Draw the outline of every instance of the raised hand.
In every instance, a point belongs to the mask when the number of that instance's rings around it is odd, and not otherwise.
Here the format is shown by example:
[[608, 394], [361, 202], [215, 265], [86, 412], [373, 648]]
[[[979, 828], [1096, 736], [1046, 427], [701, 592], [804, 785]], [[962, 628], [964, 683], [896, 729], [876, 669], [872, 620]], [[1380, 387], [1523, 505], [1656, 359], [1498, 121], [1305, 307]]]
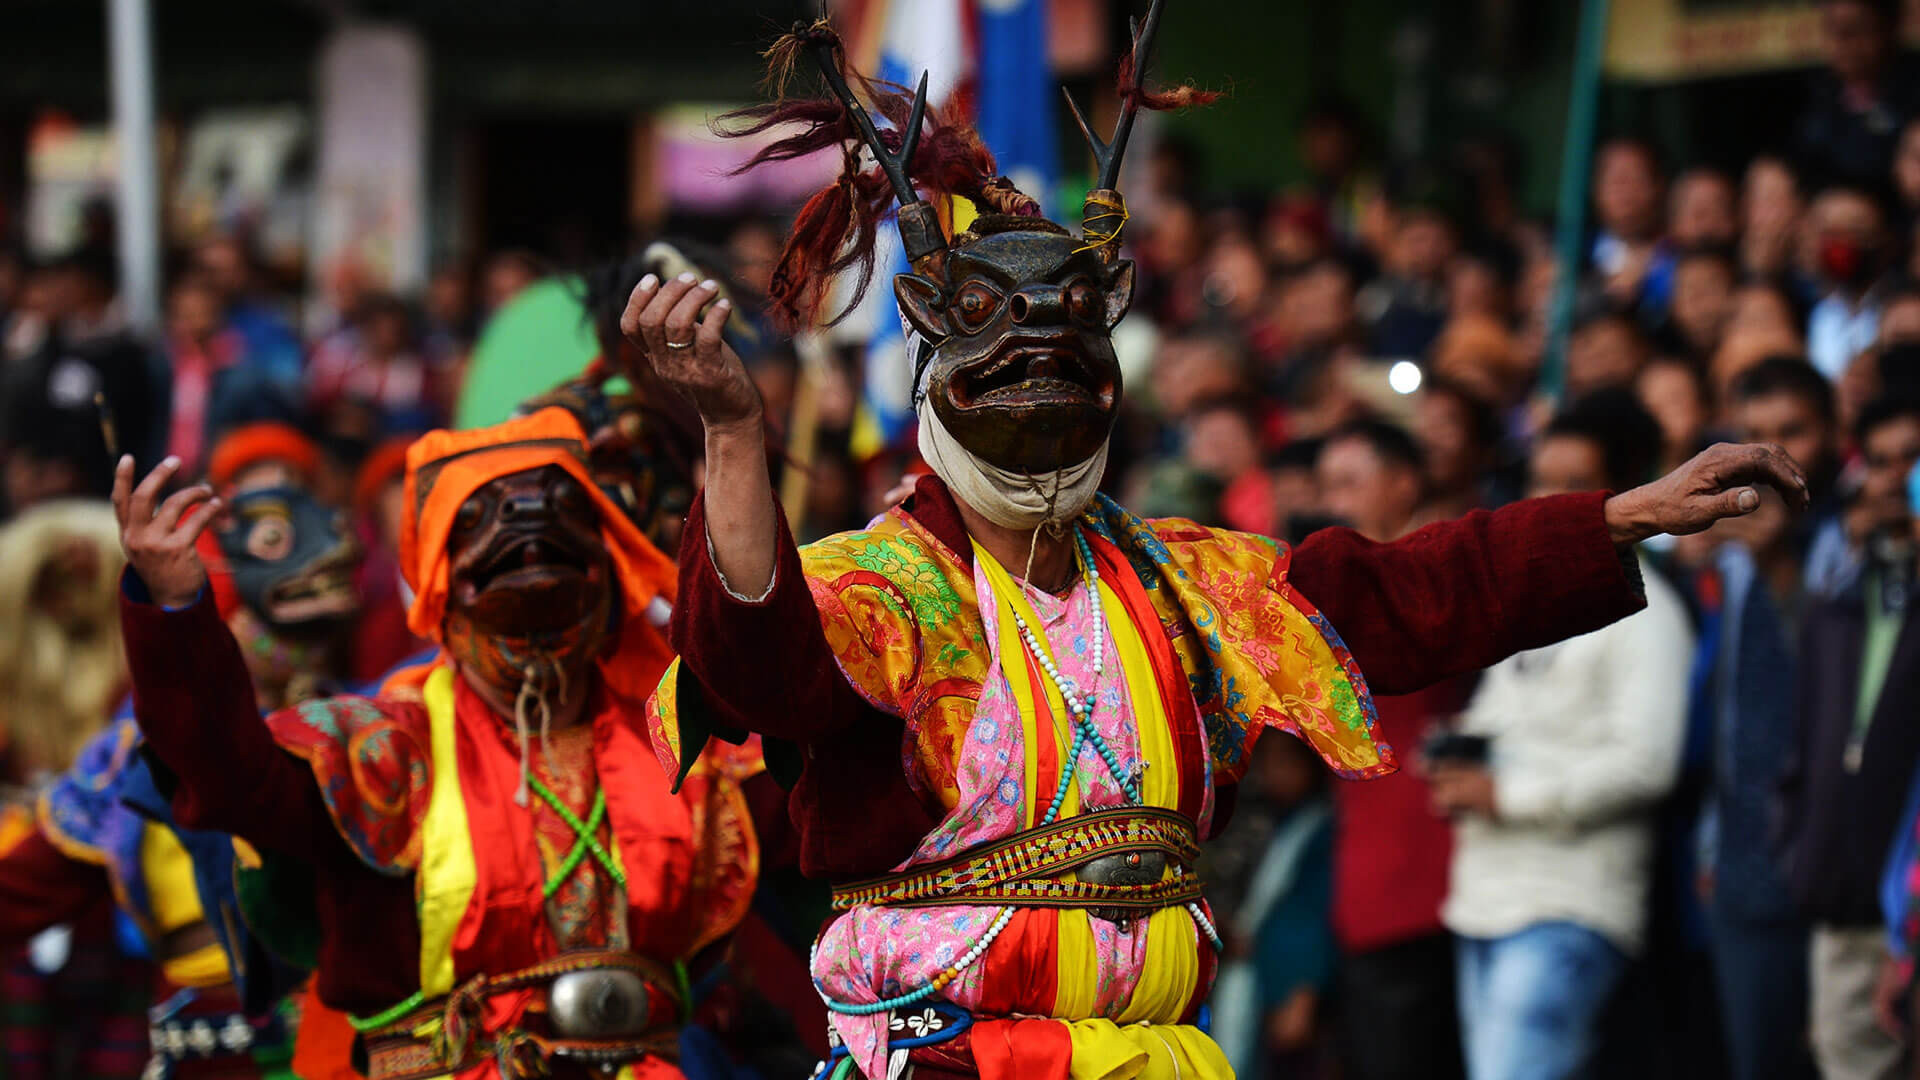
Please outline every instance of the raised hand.
[[1805, 510], [1809, 500], [1803, 470], [1777, 445], [1721, 443], [1708, 448], [1662, 478], [1610, 498], [1605, 505], [1606, 522], [1616, 544], [1631, 544], [1662, 533], [1682, 536], [1701, 532], [1721, 519], [1749, 514], [1761, 507], [1761, 495], [1753, 485], [1764, 484], [1777, 490], [1792, 511]]
[[169, 456], [135, 487], [133, 457], [123, 456], [116, 467], [112, 498], [121, 533], [121, 541], [130, 566], [143, 581], [155, 602], [167, 607], [181, 607], [194, 602], [208, 579], [194, 543], [221, 508], [221, 500], [213, 495], [210, 485], [198, 484], [182, 489], [154, 505], [181, 465], [177, 458]]
[[[731, 311], [731, 301], [718, 295], [718, 286], [712, 279], [700, 283], [691, 272], [663, 284], [653, 273], [643, 278], [632, 293], [621, 320], [622, 333], [644, 354], [657, 375], [691, 399], [708, 429], [749, 426], [758, 436], [761, 420], [761, 400], [739, 357], [721, 335]], [[711, 306], [702, 318], [699, 310], [711, 301]]]

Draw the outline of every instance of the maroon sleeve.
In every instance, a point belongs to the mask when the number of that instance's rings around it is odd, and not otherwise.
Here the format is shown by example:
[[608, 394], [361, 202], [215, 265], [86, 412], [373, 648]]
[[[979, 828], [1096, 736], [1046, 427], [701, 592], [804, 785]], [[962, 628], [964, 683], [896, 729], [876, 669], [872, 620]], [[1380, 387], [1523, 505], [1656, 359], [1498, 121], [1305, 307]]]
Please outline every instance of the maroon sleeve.
[[[703, 492], [694, 502], [688, 514], [679, 551], [679, 590], [670, 627], [671, 642], [682, 660], [679, 699], [684, 735], [698, 735], [696, 709], [703, 707], [715, 733], [752, 731], [800, 744], [845, 731], [873, 710], [845, 680], [827, 643], [786, 518], [776, 503], [776, 563], [772, 591], [759, 601], [740, 600], [729, 591], [714, 566], [708, 547]], [[699, 746], [683, 746], [683, 755], [690, 760]]]
[[0, 855], [0, 948], [14, 948], [49, 927], [79, 915], [95, 902], [110, 895], [110, 885], [104, 867], [68, 857], [37, 827]]
[[172, 806], [181, 825], [235, 834], [259, 847], [299, 857], [335, 852], [343, 843], [329, 818], [309, 768], [279, 748], [261, 717], [240, 649], [218, 614], [208, 589], [189, 607], [170, 611], [150, 602], [144, 583], [129, 568], [122, 579], [121, 614], [136, 717], [150, 748], [178, 782]]
[[1431, 525], [1389, 545], [1370, 542], [1348, 528], [1315, 532], [1294, 550], [1289, 571], [1290, 582], [1324, 614], [1351, 651], [1375, 694], [1405, 694], [1448, 677], [1487, 667], [1512, 654], [1596, 630], [1642, 608], [1646, 602], [1634, 557], [1613, 544], [1601, 510], [1608, 493], [1592, 492], [1525, 500], [1492, 512], [1477, 511], [1458, 520]]

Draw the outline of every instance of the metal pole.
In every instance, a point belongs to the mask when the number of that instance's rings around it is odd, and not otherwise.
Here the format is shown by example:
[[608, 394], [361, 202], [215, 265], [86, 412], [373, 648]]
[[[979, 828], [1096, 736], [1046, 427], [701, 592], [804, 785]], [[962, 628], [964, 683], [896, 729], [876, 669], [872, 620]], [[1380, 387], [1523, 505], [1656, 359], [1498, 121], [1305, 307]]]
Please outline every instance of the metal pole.
[[159, 326], [160, 247], [159, 188], [156, 155], [151, 27], [148, 0], [108, 0], [112, 103], [117, 163], [117, 229], [121, 298], [131, 327], [141, 334], [154, 332]]
[[1564, 391], [1566, 353], [1581, 266], [1586, 210], [1594, 142], [1602, 56], [1607, 36], [1608, 0], [1583, 0], [1579, 19], [1558, 198], [1557, 273], [1550, 312], [1548, 347], [1541, 378], [1542, 389], [1557, 400]]

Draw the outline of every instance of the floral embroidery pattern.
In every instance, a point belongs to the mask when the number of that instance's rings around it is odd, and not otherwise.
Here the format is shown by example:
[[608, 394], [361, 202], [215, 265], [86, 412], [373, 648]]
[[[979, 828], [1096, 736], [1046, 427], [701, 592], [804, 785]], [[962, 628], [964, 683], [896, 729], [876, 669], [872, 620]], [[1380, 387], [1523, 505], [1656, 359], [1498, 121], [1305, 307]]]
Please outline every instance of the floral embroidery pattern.
[[868, 541], [851, 552], [850, 558], [855, 565], [883, 576], [900, 588], [912, 606], [912, 613], [923, 628], [951, 619], [960, 611], [961, 600], [938, 567], [908, 544], [888, 538], [880, 537]]

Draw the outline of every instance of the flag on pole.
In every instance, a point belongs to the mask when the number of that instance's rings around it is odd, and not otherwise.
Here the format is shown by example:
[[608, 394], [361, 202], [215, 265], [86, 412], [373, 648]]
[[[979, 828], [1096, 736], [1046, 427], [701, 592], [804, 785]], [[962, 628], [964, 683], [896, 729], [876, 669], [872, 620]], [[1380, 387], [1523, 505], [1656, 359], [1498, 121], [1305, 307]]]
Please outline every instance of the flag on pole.
[[[1058, 168], [1054, 118], [1056, 97], [1047, 60], [1045, 0], [884, 0], [868, 10], [868, 33], [879, 37], [877, 72], [882, 79], [910, 88], [927, 72], [929, 111], [969, 102], [987, 147], [994, 152], [1002, 171], [1047, 208]], [[892, 276], [910, 270], [895, 231], [882, 229], [876, 260], [878, 276], [857, 314], [857, 324], [872, 328], [866, 351], [866, 374], [851, 449], [858, 460], [899, 442], [913, 426], [913, 369], [891, 287]], [[956, 222], [966, 221], [972, 208], [955, 207]]]

